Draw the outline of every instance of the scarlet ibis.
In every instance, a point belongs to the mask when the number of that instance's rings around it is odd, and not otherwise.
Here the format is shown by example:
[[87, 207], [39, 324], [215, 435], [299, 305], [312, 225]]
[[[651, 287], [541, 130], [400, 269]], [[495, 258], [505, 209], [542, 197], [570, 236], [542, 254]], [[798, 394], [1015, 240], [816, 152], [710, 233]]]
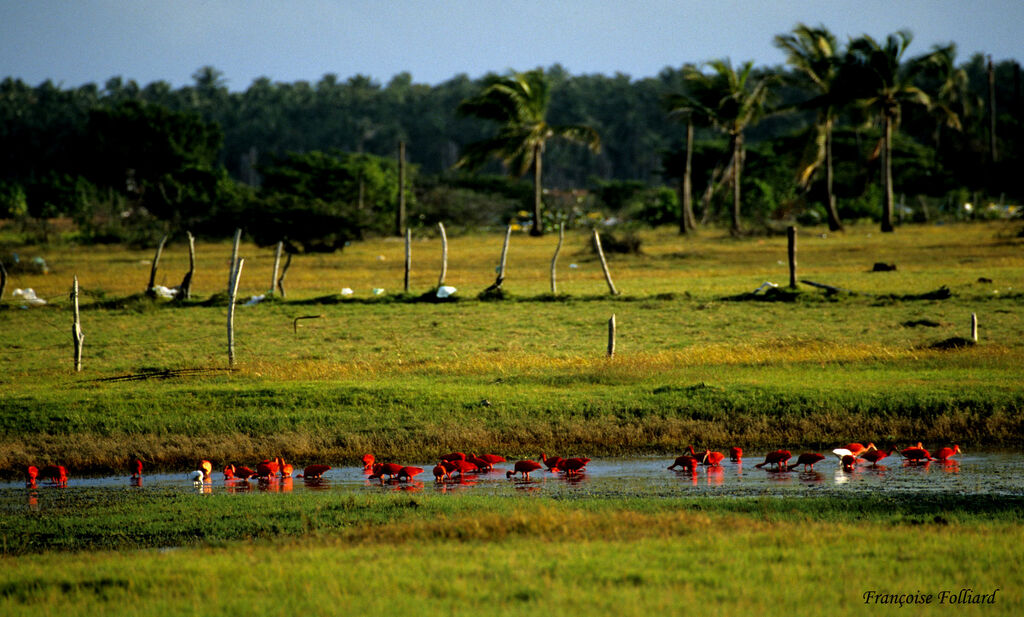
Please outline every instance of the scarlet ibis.
[[455, 459], [455, 460], [442, 461], [442, 465], [448, 470], [449, 474], [457, 472], [461, 475], [465, 475], [466, 473], [479, 471], [479, 468], [474, 464], [466, 460]]
[[742, 461], [742, 456], [743, 452], [741, 447], [730, 447], [730, 460], [737, 463]]
[[937, 451], [935, 458], [942, 462], [947, 462], [953, 456], [957, 454], [961, 453], [960, 447], [955, 444], [952, 448], [948, 447], [944, 447]]
[[255, 471], [250, 468], [246, 466], [239, 466], [234, 469], [234, 476], [240, 479], [247, 480], [257, 475]]
[[921, 442], [918, 442], [917, 446], [908, 447], [900, 452], [909, 462], [920, 462], [926, 460], [934, 460], [930, 453], [923, 447]]
[[461, 452], [451, 452], [453, 453], [446, 454], [440, 457], [440, 460], [443, 461], [466, 460], [466, 455]]
[[133, 469], [132, 478], [139, 478], [142, 476], [143, 464], [141, 460], [135, 458], [133, 465]]
[[364, 467], [364, 471], [372, 471], [372, 468], [375, 461], [375, 456], [371, 453], [367, 453], [362, 456], [361, 459]]
[[773, 465], [780, 469], [785, 466], [786, 462], [791, 458], [791, 453], [787, 450], [780, 449], [767, 454], [765, 461], [754, 466], [758, 468], [762, 468], [766, 465]]
[[493, 454], [482, 454], [477, 457], [486, 461], [493, 466], [493, 465], [498, 463], [507, 462], [506, 458], [502, 456]]
[[402, 468], [404, 466], [392, 463], [378, 463], [373, 466], [373, 473], [368, 477], [371, 479], [380, 479], [383, 484], [383, 476], [387, 475], [389, 480], [394, 479]]
[[423, 472], [423, 468], [416, 467], [412, 466], [404, 466], [397, 472], [397, 479], [402, 480], [409, 481], [415, 476]]
[[493, 469], [493, 465], [486, 460], [473, 454], [471, 454], [466, 457], [465, 461], [475, 465], [481, 471], [489, 471]]
[[590, 459], [580, 458], [572, 458], [568, 459], [564, 459], [558, 463], [557, 467], [558, 471], [565, 473], [567, 475], [575, 475], [585, 470], [586, 465]]
[[446, 478], [450, 479], [449, 471], [443, 465], [439, 464], [433, 468], [432, 472], [435, 478], [435, 482], [442, 482]]
[[276, 457], [275, 462], [277, 466], [277, 473], [282, 477], [290, 477], [293, 472], [293, 467], [291, 464], [287, 464], [282, 457]]
[[702, 457], [702, 464], [710, 466], [719, 466], [721, 462], [726, 457], [721, 452], [705, 450]]
[[843, 471], [853, 471], [857, 462], [857, 458], [851, 454], [847, 454], [842, 457], [840, 461]]
[[534, 471], [541, 468], [541, 464], [532, 460], [520, 460], [515, 463], [512, 471], [506, 471], [506, 477], [509, 478], [513, 477], [516, 473], [520, 473], [523, 479], [529, 479], [529, 474]]
[[235, 468], [233, 464], [229, 464], [223, 469], [223, 474], [226, 480], [233, 480], [235, 477]]
[[38, 477], [40, 478], [62, 486], [67, 484], [67, 472], [65, 466], [53, 465], [47, 465], [38, 471]]
[[895, 446], [891, 446], [888, 451], [880, 450], [873, 450], [862, 453], [860, 457], [870, 462], [872, 467], [877, 467], [878, 462], [890, 455], [895, 451]]
[[305, 479], [320, 479], [322, 475], [331, 469], [331, 466], [320, 464], [314, 464], [304, 468], [302, 476]]
[[798, 458], [796, 462], [789, 466], [792, 468], [800, 465], [804, 465], [804, 471], [813, 470], [813, 465], [825, 459], [825, 457], [819, 453], [802, 453]]
[[672, 470], [676, 467], [682, 467], [690, 471], [695, 471], [700, 463], [700, 461], [696, 458], [687, 454], [685, 454], [676, 458], [672, 465], [671, 465], [666, 469]]
[[541, 452], [540, 460], [549, 471], [556, 471], [559, 462], [564, 459], [557, 456], [547, 457], [545, 453]]
[[269, 478], [278, 475], [279, 467], [277, 460], [273, 461], [265, 459], [258, 463], [256, 468], [258, 477], [270, 479]]
[[212, 463], [207, 460], [202, 460], [200, 463], [199, 468], [203, 473], [205, 479], [209, 479], [212, 472]]
[[38, 467], [29, 465], [25, 466], [24, 473], [26, 482], [26, 486], [33, 487], [35, 486], [37, 478], [39, 474]]

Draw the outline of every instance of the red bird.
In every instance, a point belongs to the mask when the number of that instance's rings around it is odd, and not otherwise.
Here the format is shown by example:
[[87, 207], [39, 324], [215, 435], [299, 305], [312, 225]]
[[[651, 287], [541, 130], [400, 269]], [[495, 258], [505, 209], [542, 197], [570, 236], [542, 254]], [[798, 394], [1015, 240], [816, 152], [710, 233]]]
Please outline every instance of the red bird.
[[331, 466], [320, 464], [314, 464], [304, 468], [302, 476], [305, 479], [320, 479], [322, 475], [331, 469]]
[[858, 459], [854, 455], [847, 454], [842, 457], [840, 462], [843, 470], [846, 471], [853, 471]]
[[246, 466], [239, 466], [234, 469], [234, 473], [235, 477], [243, 480], [247, 480], [257, 475], [255, 471], [250, 468]]
[[778, 470], [784, 467], [786, 463], [791, 457], [790, 451], [781, 449], [771, 452], [766, 455], [765, 461], [754, 466], [758, 468], [762, 468], [766, 465], [774, 465]]
[[958, 445], [954, 444], [953, 448], [948, 447], [944, 447], [937, 451], [935, 458], [944, 463], [950, 460], [952, 456], [961, 453], [961, 451]]
[[383, 484], [383, 476], [387, 475], [389, 480], [394, 479], [404, 466], [392, 463], [378, 463], [373, 466], [373, 473], [368, 477], [371, 479], [380, 479]]
[[453, 453], [446, 454], [440, 457], [440, 461], [445, 461], [466, 460], [466, 455], [461, 452], [451, 452]]
[[507, 462], [506, 458], [499, 455], [491, 454], [482, 454], [478, 457], [486, 461], [493, 466], [493, 465], [498, 463]]
[[741, 447], [730, 447], [730, 460], [737, 463], [742, 461], [742, 456], [743, 452]]
[[923, 447], [921, 442], [918, 442], [917, 446], [913, 447], [909, 447], [901, 451], [901, 453], [908, 461], [913, 462], [929, 461], [934, 460], [930, 453]]
[[871, 467], [876, 467], [881, 460], [892, 454], [895, 450], [895, 446], [891, 446], [888, 451], [878, 450], [873, 450], [862, 453], [859, 458], [861, 458], [871, 463]]
[[282, 477], [290, 477], [293, 472], [293, 467], [291, 464], [287, 464], [282, 457], [276, 457], [275, 462], [277, 466], [277, 473]]
[[479, 471], [479, 468], [474, 464], [468, 461], [455, 459], [455, 460], [442, 461], [442, 465], [448, 470], [449, 474], [457, 471], [460, 475], [464, 475], [467, 473]]
[[51, 465], [46, 465], [38, 473], [38, 477], [42, 479], [47, 480], [56, 484], [63, 486], [67, 484], [67, 472], [65, 466]]
[[443, 482], [445, 478], [451, 479], [450, 478], [449, 470], [442, 464], [438, 464], [433, 468], [432, 472], [435, 478], [435, 482]]
[[702, 464], [710, 466], [719, 466], [721, 462], [726, 457], [721, 452], [705, 450], [702, 457]]
[[481, 471], [490, 471], [493, 469], [493, 465], [488, 461], [480, 457], [478, 457], [474, 454], [470, 454], [470, 455], [466, 457], [465, 461], [474, 464]]
[[39, 474], [38, 467], [29, 465], [30, 466], [25, 466], [24, 473], [26, 482], [26, 486], [30, 487], [34, 487], [36, 483], [36, 480]]
[[562, 458], [557, 456], [547, 457], [543, 451], [541, 454], [540, 460], [549, 471], [556, 471], [558, 466], [559, 462], [563, 460]]
[[530, 473], [541, 468], [541, 466], [538, 462], [531, 460], [520, 460], [514, 464], [514, 470], [506, 472], [506, 477], [509, 478], [513, 477], [516, 473], [520, 473], [524, 479], [528, 480]]
[[132, 478], [141, 478], [143, 469], [143, 464], [141, 460], [135, 459], [133, 465], [133, 469]]
[[258, 477], [263, 478], [269, 478], [278, 474], [278, 463], [274, 461], [270, 461], [269, 459], [265, 459], [257, 464], [256, 468]]
[[798, 458], [796, 462], [789, 466], [791, 469], [800, 465], [804, 465], [804, 471], [813, 470], [813, 465], [825, 459], [825, 457], [819, 453], [802, 453]]
[[685, 454], [676, 458], [673, 464], [666, 469], [672, 470], [676, 467], [682, 467], [692, 472], [695, 471], [700, 463], [700, 461], [696, 458], [687, 454]]
[[226, 480], [233, 480], [235, 477], [235, 468], [233, 464], [229, 464], [223, 469], [223, 474]]
[[362, 456], [361, 459], [365, 471], [372, 471], [372, 468], [375, 461], [375, 456], [371, 453], [367, 453]]
[[410, 466], [403, 466], [397, 474], [397, 478], [401, 481], [402, 480], [409, 481], [415, 476], [423, 472], [423, 468], [416, 467]]
[[586, 465], [590, 459], [584, 458], [572, 458], [568, 459], [564, 459], [558, 463], [557, 467], [558, 471], [565, 473], [567, 475], [575, 475], [585, 470]]

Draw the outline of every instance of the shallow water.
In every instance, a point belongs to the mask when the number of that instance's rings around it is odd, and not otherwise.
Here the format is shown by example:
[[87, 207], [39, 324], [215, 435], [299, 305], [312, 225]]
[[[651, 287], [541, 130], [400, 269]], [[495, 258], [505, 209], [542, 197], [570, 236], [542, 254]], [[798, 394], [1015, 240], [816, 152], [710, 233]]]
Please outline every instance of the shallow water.
[[[121, 487], [136, 490], [179, 488], [183, 491], [210, 493], [327, 491], [332, 492], [385, 491], [389, 490], [465, 494], [508, 495], [529, 491], [541, 495], [570, 497], [601, 496], [675, 497], [691, 495], [710, 496], [804, 496], [878, 493], [903, 494], [988, 495], [1024, 495], [1024, 455], [1013, 453], [976, 453], [958, 456], [958, 461], [945, 464], [934, 462], [910, 466], [897, 456], [876, 467], [861, 463], [854, 471], [843, 471], [835, 458], [829, 458], [815, 465], [814, 471], [775, 472], [753, 466], [762, 459], [749, 458], [741, 464], [724, 461], [720, 468], [704, 467], [692, 473], [666, 470], [673, 457], [613, 458], [591, 460], [584, 474], [574, 477], [538, 470], [527, 480], [505, 478], [505, 471], [512, 468], [512, 463], [498, 464], [493, 472], [467, 475], [464, 479], [436, 485], [430, 472], [434, 462], [407, 462], [426, 469], [414, 482], [382, 483], [378, 480], [370, 480], [360, 467], [341, 467], [330, 469], [318, 482], [292, 478], [267, 483], [254, 481], [225, 481], [222, 474], [214, 473], [210, 483], [197, 486], [183, 473], [145, 475], [139, 486], [126, 476], [115, 477], [69, 478], [68, 488], [86, 489], [90, 487], [109, 489]], [[23, 482], [0, 483], [0, 489], [10, 499], [15, 491], [26, 492]], [[40, 482], [34, 492], [58, 491], [63, 489]]]

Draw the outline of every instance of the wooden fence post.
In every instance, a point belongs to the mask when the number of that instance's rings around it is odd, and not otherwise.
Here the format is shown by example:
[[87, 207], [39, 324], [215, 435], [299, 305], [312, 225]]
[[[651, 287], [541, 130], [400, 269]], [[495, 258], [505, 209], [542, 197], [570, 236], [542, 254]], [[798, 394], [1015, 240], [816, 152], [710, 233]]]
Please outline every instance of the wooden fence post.
[[601, 244], [598, 231], [594, 228], [593, 235], [593, 240], [597, 251], [607, 284], [609, 288], [611, 295], [619, 295], [612, 281]]
[[82, 369], [82, 349], [84, 341], [84, 335], [81, 328], [79, 308], [79, 284], [76, 274], [73, 280], [73, 286], [70, 298], [73, 306], [73, 325], [72, 329], [74, 350], [74, 370], [79, 373]]
[[228, 335], [228, 350], [229, 366], [233, 366], [235, 357], [234, 348], [234, 326], [233, 322], [235, 309], [235, 303], [237, 291], [237, 286], [241, 271], [244, 263], [244, 259], [239, 259], [229, 286], [229, 296], [228, 319], [227, 329]]
[[186, 232], [189, 244], [189, 269], [179, 286], [179, 290], [178, 299], [189, 299], [191, 296], [191, 283], [194, 276], [195, 262], [195, 239], [189, 230]]
[[510, 235], [512, 230], [511, 225], [508, 225], [506, 231], [497, 275], [495, 283], [490, 288], [495, 290], [500, 289], [503, 282], [510, 239]]
[[551, 291], [552, 295], [557, 295], [556, 272], [556, 267], [557, 261], [564, 239], [564, 222], [561, 222], [559, 226], [559, 239], [551, 263]]
[[971, 313], [971, 338], [973, 342], [978, 343], [978, 322], [976, 313]]
[[292, 261], [293, 255], [292, 253], [288, 253], [280, 275], [277, 281], [277, 287], [282, 298], [286, 298], [286, 294], [284, 286], [284, 280]]
[[408, 294], [410, 286], [411, 262], [411, 229], [407, 227], [405, 230], [405, 262], [404, 285], [404, 292]]
[[609, 358], [614, 357], [616, 342], [616, 318], [614, 313], [608, 321], [608, 337], [607, 354]]
[[796, 226], [787, 226], [788, 256], [790, 279], [789, 287], [792, 289], [797, 289], [797, 279], [796, 240]]
[[278, 278], [278, 273], [280, 264], [280, 260], [283, 247], [283, 241], [279, 241], [276, 246], [271, 283], [269, 291], [267, 295], [272, 296], [273, 295]]
[[165, 234], [160, 241], [152, 262], [150, 276], [148, 284], [146, 288], [146, 293], [152, 295], [154, 290], [156, 274], [160, 258], [168, 236]]
[[438, 287], [444, 286], [445, 282], [448, 258], [448, 246], [446, 232], [443, 223], [439, 222], [438, 225], [440, 232], [442, 244], [442, 259], [441, 270], [439, 278]]
[[3, 264], [0, 260], [0, 300], [2, 300], [3, 294], [6, 287], [7, 281], [7, 272]]

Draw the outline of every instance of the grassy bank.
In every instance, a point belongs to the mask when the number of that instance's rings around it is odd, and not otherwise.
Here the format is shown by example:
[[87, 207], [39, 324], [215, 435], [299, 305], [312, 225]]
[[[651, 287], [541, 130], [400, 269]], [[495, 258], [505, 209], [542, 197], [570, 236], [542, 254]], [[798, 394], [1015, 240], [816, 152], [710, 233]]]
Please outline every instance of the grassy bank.
[[[231, 496], [167, 495], [132, 503], [107, 500], [101, 505], [38, 516], [21, 513], [4, 517], [4, 536], [50, 542], [49, 550], [8, 545], [22, 555], [0, 557], [0, 607], [6, 615], [89, 614], [332, 614], [342, 604], [346, 611], [391, 615], [440, 613], [513, 615], [535, 610], [575, 613], [629, 615], [685, 612], [688, 607], [714, 605], [721, 614], [746, 615], [774, 612], [852, 612], [864, 608], [863, 593], [931, 593], [968, 588], [987, 594], [998, 588], [995, 605], [955, 607], [959, 614], [1012, 615], [1021, 610], [1019, 501], [1009, 497], [965, 505], [949, 498], [906, 500], [653, 499], [556, 501], [531, 497], [508, 499], [364, 495], [348, 496], [252, 494]], [[915, 614], [948, 614], [951, 606], [934, 603], [909, 609]], [[180, 548], [164, 551], [123, 549], [167, 545], [168, 541]], [[52, 552], [53, 548], [91, 549], [87, 552]]]

